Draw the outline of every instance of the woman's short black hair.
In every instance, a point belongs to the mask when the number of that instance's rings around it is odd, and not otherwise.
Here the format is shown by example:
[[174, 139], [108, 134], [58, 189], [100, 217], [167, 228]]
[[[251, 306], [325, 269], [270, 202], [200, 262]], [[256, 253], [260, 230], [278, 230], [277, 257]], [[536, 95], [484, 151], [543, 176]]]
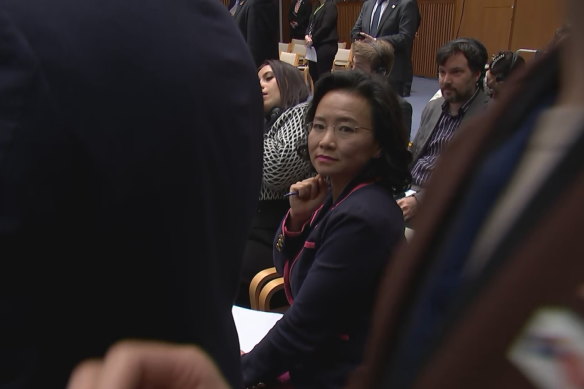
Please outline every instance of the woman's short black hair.
[[323, 77], [316, 83], [314, 95], [306, 115], [306, 121], [311, 122], [314, 118], [319, 103], [326, 94], [332, 91], [345, 91], [353, 93], [366, 99], [370, 105], [373, 124], [374, 136], [381, 149], [381, 157], [373, 159], [359, 178], [360, 180], [377, 179], [393, 194], [403, 193], [409, 186], [411, 179], [409, 168], [411, 160], [411, 155], [407, 148], [409, 140], [402, 119], [402, 112], [395, 93], [385, 78], [378, 75], [369, 75], [357, 70], [333, 72]]
[[279, 108], [283, 111], [307, 100], [309, 95], [309, 89], [300, 71], [295, 67], [289, 64], [279, 60], [272, 59], [264, 62], [258, 69], [258, 71], [267, 65], [271, 67], [279, 89], [281, 98], [281, 105]]

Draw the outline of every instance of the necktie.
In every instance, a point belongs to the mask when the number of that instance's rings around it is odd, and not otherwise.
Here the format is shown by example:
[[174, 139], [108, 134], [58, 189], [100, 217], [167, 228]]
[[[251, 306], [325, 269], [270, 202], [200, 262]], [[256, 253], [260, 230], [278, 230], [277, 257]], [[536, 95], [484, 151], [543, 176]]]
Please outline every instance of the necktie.
[[381, 13], [382, 5], [385, 1], [386, 0], [377, 0], [377, 7], [375, 11], [372, 19], [371, 30], [371, 36], [376, 37], [377, 37], [378, 30], [378, 26], [380, 18]]

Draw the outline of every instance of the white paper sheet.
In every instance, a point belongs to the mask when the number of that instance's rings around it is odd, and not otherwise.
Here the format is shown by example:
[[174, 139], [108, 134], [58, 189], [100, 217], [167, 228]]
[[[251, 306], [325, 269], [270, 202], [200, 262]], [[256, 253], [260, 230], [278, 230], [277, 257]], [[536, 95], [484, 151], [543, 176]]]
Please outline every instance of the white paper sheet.
[[265, 312], [248, 309], [237, 306], [233, 306], [232, 313], [239, 337], [240, 349], [245, 352], [249, 352], [267, 333], [283, 315], [279, 313]]
[[316, 62], [317, 62], [317, 55], [314, 47], [313, 46], [309, 46], [306, 50], [305, 59], [309, 61]]

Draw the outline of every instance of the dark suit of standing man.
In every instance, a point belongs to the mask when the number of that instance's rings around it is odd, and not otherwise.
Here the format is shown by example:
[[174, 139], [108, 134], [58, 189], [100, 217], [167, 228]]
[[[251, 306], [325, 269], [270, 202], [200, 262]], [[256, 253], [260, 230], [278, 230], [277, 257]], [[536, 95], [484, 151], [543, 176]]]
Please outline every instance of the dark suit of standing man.
[[[376, 317], [365, 363], [355, 374], [348, 388], [486, 389], [493, 388], [527, 389], [581, 387], [584, 372], [579, 335], [583, 330], [584, 300], [584, 246], [580, 240], [584, 226], [584, 155], [584, 79], [580, 76], [584, 62], [584, 26], [574, 22], [573, 35], [560, 50], [532, 63], [527, 72], [510, 79], [500, 99], [493, 103], [486, 113], [468, 122], [460, 136], [454, 139], [431, 178], [427, 199], [420, 209], [418, 228], [410, 244], [396, 254], [388, 269], [380, 290]], [[584, 2], [573, 0], [568, 13], [577, 22], [584, 12]]]
[[[369, 41], [376, 38], [385, 40], [393, 45], [395, 52], [395, 63], [390, 76], [390, 81], [395, 90], [400, 96], [409, 95], [409, 91], [405, 86], [408, 81], [411, 86], [412, 70], [411, 55], [414, 36], [419, 27], [421, 19], [419, 9], [416, 0], [366, 0], [352, 30], [352, 38]], [[378, 27], [372, 26], [372, 19], [378, 3], [382, 11], [379, 20]]]
[[290, 6], [288, 17], [289, 22], [290, 26], [290, 37], [293, 39], [299, 39], [304, 40], [306, 33], [310, 16], [312, 11], [312, 5], [310, 0], [292, 0]]
[[64, 388], [72, 368], [83, 359], [100, 355], [121, 338], [152, 339], [200, 345], [216, 362], [232, 387], [241, 387], [239, 346], [231, 314], [245, 239], [258, 196], [261, 172], [262, 102], [254, 64], [226, 9], [217, 0], [201, 0], [171, 3], [148, 0], [54, 0], [7, 0], [0, 2], [0, 245], [0, 388]]
[[278, 9], [278, 3], [274, 0], [239, 0], [236, 4], [233, 14], [235, 22], [241, 31], [257, 67], [258, 67], [265, 61], [269, 59], [278, 59], [279, 24]]

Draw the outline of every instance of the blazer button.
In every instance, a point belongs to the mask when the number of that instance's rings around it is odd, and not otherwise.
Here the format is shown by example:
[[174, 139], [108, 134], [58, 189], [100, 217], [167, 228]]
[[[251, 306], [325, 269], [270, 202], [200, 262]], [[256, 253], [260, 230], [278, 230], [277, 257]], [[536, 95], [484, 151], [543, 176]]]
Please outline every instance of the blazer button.
[[283, 234], [279, 234], [278, 239], [276, 245], [276, 249], [281, 252], [283, 248], [284, 242], [284, 236]]

